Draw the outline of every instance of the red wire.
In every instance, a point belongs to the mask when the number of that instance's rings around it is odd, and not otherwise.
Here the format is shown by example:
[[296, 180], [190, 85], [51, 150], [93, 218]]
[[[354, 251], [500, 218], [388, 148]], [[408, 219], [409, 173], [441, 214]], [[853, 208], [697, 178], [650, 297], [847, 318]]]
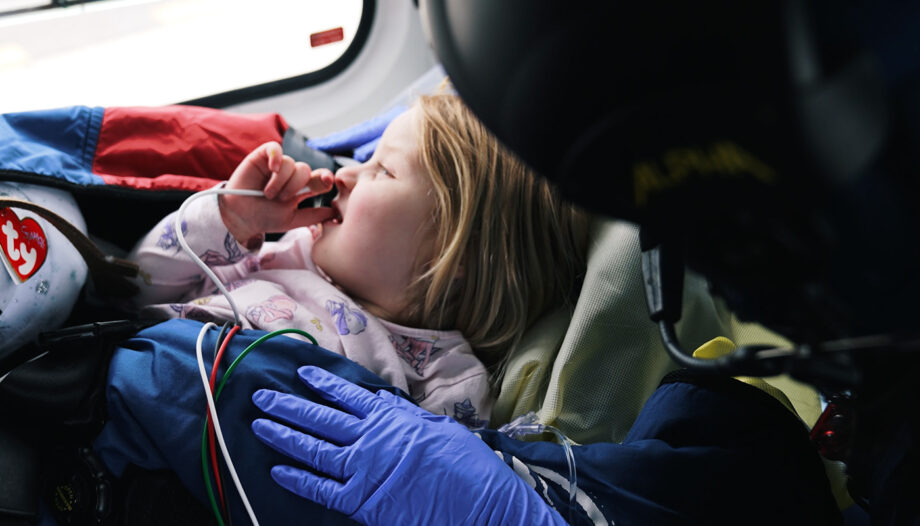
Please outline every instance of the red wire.
[[[209, 447], [211, 459], [216, 485], [221, 503], [222, 508], [226, 509], [225, 499], [222, 487], [215, 443], [215, 433], [213, 423], [210, 418], [210, 413], [206, 411], [206, 419], [208, 430]], [[241, 327], [235, 324], [229, 331], [223, 341], [215, 357], [210, 376], [210, 388], [213, 396], [216, 379], [219, 364], [231, 338]]]

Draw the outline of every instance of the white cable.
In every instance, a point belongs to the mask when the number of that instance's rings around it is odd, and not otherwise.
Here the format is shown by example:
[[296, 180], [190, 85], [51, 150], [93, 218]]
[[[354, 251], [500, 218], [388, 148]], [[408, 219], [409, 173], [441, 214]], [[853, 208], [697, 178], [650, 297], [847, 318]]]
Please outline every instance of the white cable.
[[[193, 194], [184, 201], [177, 212], [174, 219], [174, 227], [178, 241], [181, 247], [194, 263], [201, 268], [226, 298], [233, 312], [234, 323], [240, 327], [240, 317], [236, 305], [225, 286], [217, 276], [192, 250], [185, 239], [182, 230], [182, 218], [189, 203], [198, 198], [218, 194], [227, 194], [260, 197], [264, 197], [264, 193], [259, 190], [237, 189], [226, 189], [224, 181], [219, 186]], [[202, 327], [196, 343], [196, 354], [199, 370], [205, 393], [210, 417], [213, 423], [215, 434], [232, 479], [253, 525], [258, 526], [258, 521], [250, 504], [237, 474], [224, 440], [217, 415], [216, 408], [206, 371], [203, 357], [202, 344], [204, 336], [211, 327], [216, 327], [215, 323], [209, 322]], [[296, 194], [301, 195], [310, 191], [310, 187], [305, 187]]]
[[192, 201], [201, 197], [223, 193], [228, 194], [259, 196], [265, 195], [260, 191], [256, 190], [240, 190], [226, 189], [221, 186], [193, 194], [183, 202], [175, 216], [174, 221], [174, 229], [176, 233], [178, 242], [182, 248], [197, 266], [199, 266], [217, 287], [227, 300], [233, 313], [234, 321], [235, 325], [240, 325], [240, 318], [238, 310], [235, 303], [227, 290], [221, 281], [216, 275], [192, 250], [185, 239], [182, 230], [182, 218], [187, 207]]
[[[224, 189], [226, 182], [222, 182], [219, 186], [206, 190], [198, 192], [190, 196], [183, 202], [174, 218], [174, 229], [181, 247], [195, 264], [201, 268], [227, 300], [233, 313], [234, 323], [240, 326], [240, 318], [238, 309], [229, 292], [217, 276], [192, 250], [185, 239], [182, 230], [182, 218], [187, 207], [193, 200], [210, 195], [221, 194], [239, 195], [257, 197], [264, 197], [264, 193], [260, 190], [238, 189]], [[301, 195], [310, 192], [310, 187], [304, 187], [295, 195]]]
[[253, 525], [258, 526], [258, 521], [245, 493], [234, 466], [225, 443], [218, 418], [215, 404], [206, 371], [203, 357], [202, 344], [204, 336], [211, 327], [216, 327], [216, 324], [209, 322], [204, 325], [199, 334], [196, 344], [196, 355], [200, 376], [203, 384], [209, 412], [217, 439], [224, 459], [234, 484]]

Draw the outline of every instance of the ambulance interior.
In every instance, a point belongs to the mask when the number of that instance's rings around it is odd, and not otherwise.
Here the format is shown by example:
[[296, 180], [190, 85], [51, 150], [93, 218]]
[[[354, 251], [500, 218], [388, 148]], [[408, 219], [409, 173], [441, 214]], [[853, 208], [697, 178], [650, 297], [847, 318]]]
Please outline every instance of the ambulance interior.
[[[665, 350], [658, 325], [650, 320], [643, 285], [638, 227], [630, 222], [597, 215], [592, 225], [587, 273], [576, 305], [547, 314], [530, 328], [509, 359], [489, 426], [494, 429], [532, 412], [541, 423], [554, 427], [573, 445], [621, 441], [662, 377], [678, 367]], [[306, 55], [336, 48], [337, 58], [318, 70], [259, 83], [172, 100], [133, 98], [129, 92], [121, 99], [85, 100], [85, 94], [36, 104], [28, 108], [2, 107], [2, 114], [71, 105], [116, 106], [191, 105], [244, 114], [277, 113], [307, 138], [323, 137], [369, 123], [420, 94], [436, 91], [447, 74], [428, 41], [416, 1], [407, 0], [354, 0], [349, 7], [360, 15], [344, 22], [327, 16], [324, 27], [298, 37]], [[790, 342], [754, 322], [740, 320], [710, 288], [706, 278], [689, 271], [685, 276], [681, 316], [676, 332], [684, 348], [695, 349], [720, 336], [737, 345], [762, 344], [782, 348]], [[109, 24], [128, 24], [117, 12], [124, 7], [159, 9], [160, 16], [201, 23], [196, 10], [221, 9], [220, 3], [116, 0], [98, 0], [94, 2], [52, 2], [52, 6], [14, 8], [0, 17], [0, 35], [23, 31], [53, 30], [56, 24], [81, 25], [80, 15], [112, 18]], [[177, 193], [159, 202], [112, 202], [103, 194], [87, 193], [76, 197], [89, 237], [104, 253], [120, 257], [163, 214], [176, 207], [187, 194]], [[762, 379], [790, 403], [806, 427], [815, 425], [826, 403], [815, 388], [785, 375]], [[116, 67], [82, 63], [56, 86], [35, 86], [38, 69], [16, 69], [17, 77], [3, 76], [0, 94], [14, 81], [24, 90], [68, 90], [68, 85]], [[23, 444], [5, 425], [0, 434], [0, 448], [12, 452], [0, 454], [0, 480], [21, 467], [10, 458], [40, 459], [42, 452]], [[0, 371], [0, 391], [12, 400], [22, 396], [16, 377], [39, 365], [40, 359], [28, 364], [4, 346], [5, 368]], [[36, 499], [7, 488], [0, 492], [0, 512], [29, 525], [36, 520]], [[842, 464], [828, 461], [825, 465], [841, 510], [851, 507]], [[74, 302], [75, 310], [48, 322], [51, 330], [61, 328], [95, 310], [84, 290]], [[194, 83], [201, 73], [208, 77], [207, 65], [191, 57], [166, 84]], [[273, 4], [258, 4], [251, 23], [264, 24], [288, 16]], [[33, 49], [0, 38], [0, 75], [5, 55], [13, 65], [19, 49]], [[215, 56], [238, 52], [212, 43], [199, 42]], [[14, 313], [12, 304], [0, 311], [0, 322]], [[557, 435], [545, 434], [531, 440], [560, 441]], [[309, 2], [308, 9], [323, 9], [322, 1]], [[0, 188], [12, 179], [0, 172]], [[237, 62], [244, 73], [248, 57]], [[136, 218], [129, 222], [116, 220], [127, 215]], [[117, 30], [108, 24], [102, 32]], [[53, 392], [35, 396], [53, 398]]]

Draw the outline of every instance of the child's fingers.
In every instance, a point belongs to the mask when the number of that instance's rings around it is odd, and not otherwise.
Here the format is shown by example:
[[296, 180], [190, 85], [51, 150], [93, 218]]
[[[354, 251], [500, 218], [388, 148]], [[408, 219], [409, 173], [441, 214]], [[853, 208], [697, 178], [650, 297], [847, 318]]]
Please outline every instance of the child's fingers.
[[312, 208], [306, 208], [298, 209], [288, 226], [289, 229], [313, 225], [332, 218], [334, 214], [332, 208], [326, 207], [316, 207]]
[[334, 174], [329, 170], [324, 168], [320, 168], [309, 173], [309, 177], [296, 190], [296, 196], [303, 198], [307, 198], [327, 192], [332, 189], [334, 182]]
[[296, 165], [295, 161], [290, 156], [282, 155], [279, 164], [278, 169], [273, 171], [263, 190], [266, 198], [270, 199], [274, 199], [279, 196], [283, 198], [281, 192], [295, 173]]
[[252, 150], [241, 162], [229, 177], [227, 188], [232, 188], [263, 190], [266, 180], [271, 177], [273, 170], [272, 166], [279, 167], [283, 152], [281, 145], [276, 142], [267, 142]]
[[296, 198], [299, 190], [305, 186], [309, 181], [311, 177], [311, 169], [306, 163], [300, 162], [295, 162], [292, 173], [278, 193], [278, 199], [282, 201], [286, 201]]
[[270, 174], [277, 172], [280, 170], [283, 158], [283, 150], [280, 144], [274, 141], [263, 144], [261, 148], [264, 151], [260, 152], [266, 159], [266, 165]]
[[296, 198], [302, 199], [307, 198], [329, 191], [334, 183], [334, 176], [330, 170], [324, 168], [313, 170], [305, 163], [297, 162], [294, 173], [279, 194], [279, 199], [284, 201]]
[[319, 178], [317, 192], [327, 192], [331, 190], [334, 185], [335, 180], [335, 176], [333, 172], [326, 168], [320, 168], [312, 173]]

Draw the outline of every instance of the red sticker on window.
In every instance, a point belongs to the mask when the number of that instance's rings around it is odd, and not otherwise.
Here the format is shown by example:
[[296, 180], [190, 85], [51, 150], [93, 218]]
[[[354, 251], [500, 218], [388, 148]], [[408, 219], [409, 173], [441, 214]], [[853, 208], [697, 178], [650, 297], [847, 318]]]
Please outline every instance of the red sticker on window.
[[311, 34], [310, 37], [311, 47], [316, 47], [344, 40], [344, 34], [342, 26], [337, 28]]

